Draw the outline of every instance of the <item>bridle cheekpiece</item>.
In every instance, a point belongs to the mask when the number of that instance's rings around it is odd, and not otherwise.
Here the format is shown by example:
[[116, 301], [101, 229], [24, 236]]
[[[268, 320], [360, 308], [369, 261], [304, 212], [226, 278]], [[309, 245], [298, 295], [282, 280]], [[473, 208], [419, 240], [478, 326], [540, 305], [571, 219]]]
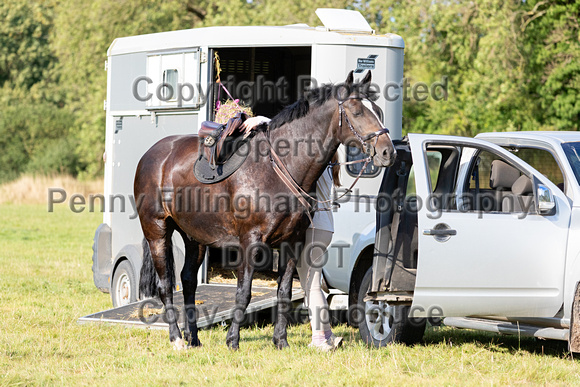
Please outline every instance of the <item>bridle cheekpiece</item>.
[[[385, 128], [379, 120], [378, 120], [382, 128], [372, 133], [367, 134], [363, 136], [356, 130], [350, 121], [346, 112], [344, 108], [343, 104], [346, 100], [353, 99], [362, 100], [364, 99], [370, 102], [373, 108], [380, 109], [377, 105], [366, 96], [361, 96], [359, 97], [349, 97], [343, 100], [338, 100], [339, 114], [339, 128], [342, 128], [343, 115], [344, 115], [344, 119], [348, 127], [355, 136], [360, 143], [364, 150], [364, 153], [371, 159], [375, 156], [376, 152], [376, 147], [378, 140], [379, 136], [385, 134], [389, 135], [389, 129]], [[374, 144], [369, 144], [368, 141], [374, 138], [375, 140]]]

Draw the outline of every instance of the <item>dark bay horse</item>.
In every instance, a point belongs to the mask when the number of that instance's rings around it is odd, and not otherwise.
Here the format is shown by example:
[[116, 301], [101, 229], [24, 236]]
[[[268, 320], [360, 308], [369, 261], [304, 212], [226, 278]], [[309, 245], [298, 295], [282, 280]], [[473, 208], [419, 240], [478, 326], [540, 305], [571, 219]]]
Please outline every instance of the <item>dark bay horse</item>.
[[[233, 349], [239, 348], [239, 326], [251, 297], [251, 284], [257, 255], [262, 252], [254, 246], [279, 247], [282, 242], [303, 243], [309, 220], [303, 206], [293, 210], [275, 205], [276, 197], [296, 198], [296, 190], [291, 189], [274, 170], [276, 164], [287, 171], [291, 178], [306, 192], [313, 192], [317, 181], [341, 143], [356, 146], [373, 156], [375, 166], [389, 166], [394, 162], [395, 154], [391, 140], [376, 115], [362, 103], [371, 80], [370, 71], [360, 83], [353, 84], [353, 72], [349, 73], [345, 83], [338, 86], [328, 85], [312, 90], [307, 98], [303, 98], [282, 110], [267, 126], [257, 130], [250, 142], [250, 154], [242, 166], [232, 176], [218, 183], [207, 185], [202, 184], [193, 176], [193, 166], [198, 157], [200, 141], [197, 135], [172, 136], [162, 139], [147, 151], [138, 164], [134, 185], [134, 195], [142, 201], [138, 211], [144, 235], [144, 260], [141, 273], [140, 290], [143, 297], [159, 296], [165, 307], [170, 339], [176, 349], [201, 345], [197, 332], [195, 302], [198, 270], [204, 258], [206, 247], [239, 246], [240, 256], [237, 274], [236, 311], [226, 339], [227, 345]], [[293, 253], [286, 261], [286, 267], [279, 279], [278, 294], [278, 311], [273, 340], [279, 349], [288, 346], [286, 333], [287, 319], [283, 306], [288, 304], [291, 294], [292, 278], [297, 256]], [[171, 237], [176, 230], [185, 242], [185, 262], [181, 274], [185, 308], [185, 342], [179, 329], [173, 304], [173, 293], [175, 278]], [[271, 158], [272, 153], [276, 153], [276, 159]], [[254, 199], [259, 191], [259, 200]], [[261, 199], [269, 197], [271, 201]]]

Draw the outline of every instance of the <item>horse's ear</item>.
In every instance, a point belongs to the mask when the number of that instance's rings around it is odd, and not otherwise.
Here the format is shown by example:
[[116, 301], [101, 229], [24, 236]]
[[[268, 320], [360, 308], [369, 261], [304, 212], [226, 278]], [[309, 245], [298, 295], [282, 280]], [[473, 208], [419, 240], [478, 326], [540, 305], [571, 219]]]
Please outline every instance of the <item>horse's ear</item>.
[[368, 84], [371, 82], [372, 76], [371, 71], [369, 70], [363, 79], [362, 82], [363, 85]]
[[353, 84], [354, 80], [354, 77], [352, 69], [349, 73], [345, 82], [346, 85], [351, 86]]

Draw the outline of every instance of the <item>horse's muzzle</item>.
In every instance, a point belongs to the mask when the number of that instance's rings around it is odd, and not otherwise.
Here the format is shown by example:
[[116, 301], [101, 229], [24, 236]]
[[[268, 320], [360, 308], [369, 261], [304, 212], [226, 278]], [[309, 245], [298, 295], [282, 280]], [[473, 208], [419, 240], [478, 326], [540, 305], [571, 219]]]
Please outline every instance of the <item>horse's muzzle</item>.
[[389, 148], [385, 148], [382, 152], [377, 152], [373, 158], [373, 162], [375, 166], [380, 167], [388, 167], [394, 164], [396, 157], [396, 152], [393, 148], [387, 147]]

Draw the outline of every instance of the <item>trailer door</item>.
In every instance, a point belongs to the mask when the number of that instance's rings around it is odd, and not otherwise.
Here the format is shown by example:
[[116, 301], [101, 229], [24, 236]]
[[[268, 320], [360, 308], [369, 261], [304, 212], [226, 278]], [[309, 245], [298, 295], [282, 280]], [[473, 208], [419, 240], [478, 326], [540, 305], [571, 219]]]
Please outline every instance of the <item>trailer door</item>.
[[[416, 191], [421, 204], [418, 209], [418, 267], [412, 312], [416, 316], [469, 316], [554, 317], [562, 305], [566, 245], [571, 211], [569, 202], [561, 191], [546, 178], [526, 163], [499, 147], [485, 141], [457, 137], [410, 134], [409, 138], [414, 162]], [[439, 180], [438, 169], [429, 166], [426, 156], [430, 144], [455, 146], [461, 153], [460, 167], [455, 173], [452, 192], [443, 193], [436, 189]], [[515, 194], [517, 202], [534, 202], [525, 211], [510, 204], [509, 194], [513, 191], [523, 194], [521, 198]], [[552, 195], [555, 210], [538, 209], [537, 202], [546, 203], [547, 195]], [[529, 177], [532, 185], [526, 194], [518, 185], [513, 186], [510, 180], [525, 182]], [[501, 182], [496, 175], [491, 178], [490, 165], [503, 174]]]

